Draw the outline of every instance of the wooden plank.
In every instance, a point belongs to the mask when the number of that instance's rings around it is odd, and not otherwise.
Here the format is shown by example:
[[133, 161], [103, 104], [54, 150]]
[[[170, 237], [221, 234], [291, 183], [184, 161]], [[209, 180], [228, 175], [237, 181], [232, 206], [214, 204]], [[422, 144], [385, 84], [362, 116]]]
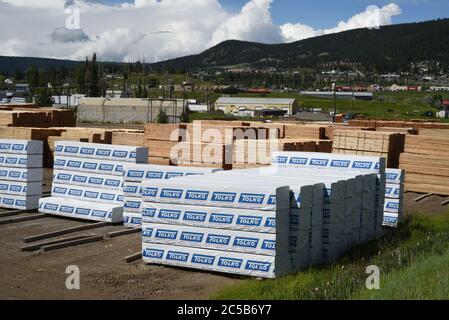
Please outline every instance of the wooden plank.
[[447, 205], [448, 203], [449, 205], [449, 199], [447, 199], [441, 202], [442, 207], [443, 206]]
[[0, 213], [0, 218], [5, 217], [7, 217], [17, 215], [24, 213], [27, 213], [31, 210], [11, 210], [13, 211], [9, 211]]
[[137, 252], [137, 253], [124, 257], [125, 262], [130, 263], [142, 258], [142, 252]]
[[65, 242], [70, 241], [82, 239], [93, 236], [93, 234], [86, 234], [88, 235], [71, 236], [73, 237], [64, 238], [55, 240], [47, 241], [30, 245], [24, 246], [21, 249], [21, 251], [34, 251], [38, 250], [43, 246], [56, 244]]
[[23, 241], [26, 243], [32, 242], [45, 239], [76, 232], [81, 231], [93, 229], [107, 226], [110, 224], [106, 222], [98, 222], [96, 223], [91, 223], [78, 226], [70, 228], [63, 229], [51, 232], [41, 234], [27, 237], [23, 238]]
[[127, 235], [136, 233], [140, 233], [141, 231], [141, 229], [127, 228], [129, 229], [124, 229], [107, 233], [107, 237], [110, 238], [118, 237], [123, 235]]
[[427, 198], [433, 195], [432, 193], [427, 193], [429, 194], [425, 194], [418, 197], [413, 200], [417, 202], [418, 202]]
[[27, 221], [35, 220], [50, 217], [46, 214], [36, 214], [34, 215], [29, 215], [21, 217], [10, 218], [8, 219], [0, 220], [0, 225], [14, 223], [22, 222]]
[[48, 245], [42, 246], [41, 249], [44, 252], [70, 247], [79, 245], [84, 244], [101, 241], [104, 239], [103, 236], [99, 235], [93, 235], [95, 236], [90, 236], [82, 239], [72, 240], [64, 242]]

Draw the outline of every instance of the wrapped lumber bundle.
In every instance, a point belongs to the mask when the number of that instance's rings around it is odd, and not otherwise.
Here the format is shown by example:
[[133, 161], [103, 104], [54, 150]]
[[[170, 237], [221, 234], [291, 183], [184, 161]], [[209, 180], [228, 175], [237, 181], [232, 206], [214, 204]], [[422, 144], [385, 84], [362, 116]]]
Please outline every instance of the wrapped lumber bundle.
[[423, 193], [431, 193], [449, 196], [449, 169], [447, 165], [447, 161], [449, 157], [449, 138], [421, 136], [407, 136], [405, 139], [405, 151], [400, 158], [400, 168], [406, 170], [405, 183], [405, 191], [409, 191]]
[[334, 131], [333, 153], [352, 154], [368, 156], [382, 157], [386, 159], [388, 168], [397, 168], [399, 163], [399, 156], [404, 148], [404, 139], [405, 135], [396, 133], [382, 132], [356, 131]]

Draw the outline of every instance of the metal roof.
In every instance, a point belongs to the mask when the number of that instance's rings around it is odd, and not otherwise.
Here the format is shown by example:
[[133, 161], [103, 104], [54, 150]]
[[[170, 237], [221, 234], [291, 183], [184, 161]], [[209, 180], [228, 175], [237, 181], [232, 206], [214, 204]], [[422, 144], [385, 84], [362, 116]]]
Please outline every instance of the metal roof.
[[295, 100], [296, 99], [290, 98], [255, 98], [235, 97], [220, 97], [216, 102], [216, 104], [232, 104], [236, 105], [241, 104], [264, 104], [285, 105], [290, 105], [294, 104]]

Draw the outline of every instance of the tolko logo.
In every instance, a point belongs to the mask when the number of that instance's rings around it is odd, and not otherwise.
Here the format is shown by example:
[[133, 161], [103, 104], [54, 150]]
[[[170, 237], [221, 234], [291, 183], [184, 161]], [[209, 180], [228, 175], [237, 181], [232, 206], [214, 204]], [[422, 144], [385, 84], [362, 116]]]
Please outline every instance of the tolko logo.
[[265, 225], [265, 227], [269, 227], [273, 228], [276, 227], [276, 219], [274, 218], [267, 218]]
[[246, 264], [245, 269], [249, 270], [254, 271], [268, 272], [270, 269], [271, 263], [265, 262], [253, 261], [249, 260]]
[[158, 217], [161, 219], [170, 219], [175, 220], [179, 219], [179, 217], [181, 213], [179, 210], [170, 210], [160, 209]]
[[329, 162], [329, 160], [325, 159], [311, 159], [310, 161], [310, 165], [315, 166], [327, 166]]
[[12, 149], [14, 151], [21, 151], [25, 150], [25, 145], [21, 144], [13, 144]]
[[253, 226], [260, 226], [261, 224], [262, 218], [260, 217], [243, 216], [239, 216], [237, 219], [237, 223], [238, 225]]
[[156, 197], [158, 190], [157, 188], [144, 188], [142, 191], [142, 195], [146, 197]]
[[215, 260], [215, 257], [211, 256], [208, 256], [195, 254], [192, 257], [192, 263], [207, 265], [213, 265]]
[[180, 238], [180, 240], [184, 241], [193, 242], [202, 242], [204, 236], [205, 235], [201, 233], [183, 232], [182, 231]]
[[239, 200], [240, 203], [255, 204], [262, 204], [264, 200], [265, 196], [261, 194], [250, 194], [242, 193]]
[[177, 236], [178, 232], [174, 230], [166, 230], [160, 229], [156, 231], [156, 236], [157, 238], [166, 239], [175, 240]]
[[66, 146], [64, 150], [65, 153], [69, 153], [74, 154], [78, 153], [79, 149], [78, 147]]
[[185, 262], [189, 261], [188, 260], [189, 254], [187, 253], [177, 252], [169, 251], [167, 254], [167, 259], [170, 260]]
[[346, 168], [348, 168], [350, 164], [350, 161], [344, 160], [332, 160], [331, 165], [331, 167]]
[[114, 151], [112, 156], [118, 158], [126, 158], [128, 156], [128, 152], [126, 151], [122, 151], [116, 150]]
[[280, 156], [276, 156], [273, 160], [274, 163], [281, 164], [286, 164], [288, 159], [288, 157]]
[[206, 243], [210, 244], [221, 245], [228, 245], [230, 241], [230, 236], [216, 235], [211, 234], [213, 235], [208, 235], [207, 240], [206, 238]]
[[91, 148], [81, 148], [80, 153], [80, 154], [87, 155], [94, 155], [95, 149]]
[[392, 202], [388, 202], [387, 207], [389, 209], [398, 209], [399, 205], [398, 207], [398, 203]]
[[76, 214], [88, 216], [86, 215], [89, 215], [91, 210], [89, 209], [81, 208], [77, 208], [76, 210]]
[[308, 160], [307, 158], [303, 158], [293, 157], [291, 158], [289, 163], [295, 165], [306, 165]]
[[267, 250], [275, 250], [275, 244], [276, 242], [272, 240], [264, 240], [262, 244], [262, 249]]
[[163, 175], [163, 172], [149, 171], [148, 173], [147, 171], [146, 178], [149, 179], [162, 179]]
[[163, 250], [151, 249], [144, 249], [143, 252], [143, 256], [149, 258], [158, 259], [162, 259], [164, 254], [164, 252]]
[[162, 189], [161, 193], [161, 197], [164, 198], [177, 199], [181, 199], [183, 190], [171, 189]]
[[108, 157], [110, 156], [111, 152], [111, 150], [102, 149], [98, 149], [96, 153], [97, 156]]
[[127, 173], [127, 177], [130, 178], [143, 178], [144, 176], [144, 171], [140, 170], [129, 170]]
[[148, 217], [153, 218], [155, 216], [156, 210], [155, 208], [144, 208], [143, 213], [142, 211], [142, 215], [145, 217]]
[[145, 228], [147, 229], [143, 229], [142, 232], [142, 236], [145, 237], [151, 237], [153, 232], [153, 229], [151, 228]]
[[206, 218], [207, 213], [195, 212], [185, 212], [184, 215], [183, 219], [187, 221], [193, 221], [200, 222], [204, 222]]
[[236, 195], [236, 193], [218, 192], [214, 192], [212, 196], [212, 201], [221, 202], [227, 202], [231, 203], [235, 201]]
[[91, 216], [96, 217], [105, 218], [107, 214], [107, 211], [99, 210], [93, 210]]
[[178, 177], [182, 177], [184, 174], [180, 172], [167, 172], [165, 178], [166, 179], [168, 179]]
[[236, 237], [233, 244], [235, 246], [249, 248], [256, 248], [258, 244], [259, 240], [254, 238], [250, 238]]
[[100, 164], [99, 166], [99, 170], [101, 171], [105, 171], [110, 172], [114, 171], [114, 166], [110, 164]]
[[231, 224], [233, 220], [233, 216], [232, 215], [222, 214], [212, 214], [210, 217], [209, 222], [213, 223], [226, 224]]
[[218, 266], [228, 268], [240, 269], [242, 265], [242, 259], [237, 259], [220, 257], [218, 261]]
[[185, 198], [191, 200], [195, 200], [206, 201], [208, 197], [209, 193], [210, 192], [202, 191], [192, 191], [188, 190]]
[[354, 161], [353, 166], [351, 167], [358, 169], [369, 169], [371, 168], [373, 164], [372, 162], [360, 161]]

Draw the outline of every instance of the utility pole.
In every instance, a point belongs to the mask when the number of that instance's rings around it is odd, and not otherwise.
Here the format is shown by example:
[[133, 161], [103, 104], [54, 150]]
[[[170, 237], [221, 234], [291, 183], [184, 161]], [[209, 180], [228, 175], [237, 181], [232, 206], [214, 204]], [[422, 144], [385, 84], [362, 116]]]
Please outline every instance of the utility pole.
[[333, 120], [334, 124], [336, 121], [337, 104], [336, 101], [336, 86], [334, 82], [332, 85], [333, 96], [334, 98], [334, 105]]

